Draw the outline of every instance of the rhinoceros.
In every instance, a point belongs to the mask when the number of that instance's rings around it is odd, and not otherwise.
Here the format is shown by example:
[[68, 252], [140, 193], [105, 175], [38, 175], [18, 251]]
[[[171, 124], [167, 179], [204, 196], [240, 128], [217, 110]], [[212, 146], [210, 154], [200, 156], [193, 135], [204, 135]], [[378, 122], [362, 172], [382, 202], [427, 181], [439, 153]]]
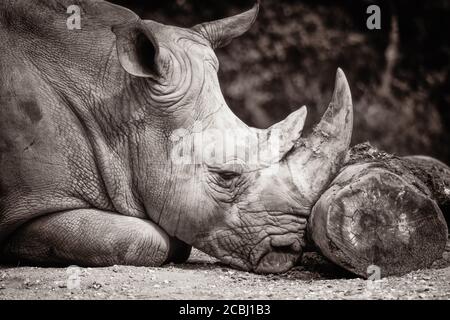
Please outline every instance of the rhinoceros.
[[[306, 222], [314, 203], [341, 166], [350, 142], [353, 117], [350, 91], [344, 73], [338, 69], [332, 100], [321, 121], [309, 135], [301, 136], [307, 109], [301, 108], [268, 129], [251, 128], [234, 115], [222, 96], [218, 78], [219, 63], [214, 51], [249, 30], [257, 17], [258, 5], [238, 15], [185, 28], [166, 25], [150, 20], [144, 20], [128, 9], [101, 0], [77, 0], [81, 15], [81, 29], [67, 28], [67, 10], [73, 0], [13, 0], [0, 3], [0, 169], [0, 237], [2, 262], [20, 261], [36, 265], [54, 265], [107, 266], [116, 264], [153, 266], [186, 261], [192, 246], [235, 268], [261, 273], [284, 272], [293, 266], [302, 254], [305, 243]], [[255, 162], [248, 159], [255, 154], [261, 155]], [[223, 146], [228, 152], [219, 152], [216, 146]]]

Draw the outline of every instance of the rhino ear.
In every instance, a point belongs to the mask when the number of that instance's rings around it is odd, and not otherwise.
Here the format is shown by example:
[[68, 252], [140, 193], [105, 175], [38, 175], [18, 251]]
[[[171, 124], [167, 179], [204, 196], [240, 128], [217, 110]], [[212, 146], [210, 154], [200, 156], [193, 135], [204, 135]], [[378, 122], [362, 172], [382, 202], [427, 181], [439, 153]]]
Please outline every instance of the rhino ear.
[[121, 65], [129, 74], [139, 77], [151, 78], [156, 80], [162, 76], [162, 64], [160, 55], [158, 42], [151, 32], [153, 31], [140, 21], [124, 25], [115, 26], [111, 29], [115, 34], [117, 39], [116, 44], [118, 57]]
[[253, 24], [256, 20], [259, 10], [259, 0], [252, 9], [237, 15], [216, 21], [202, 23], [191, 28], [209, 41], [213, 49], [219, 48], [227, 45], [235, 38], [240, 36], [250, 29]]

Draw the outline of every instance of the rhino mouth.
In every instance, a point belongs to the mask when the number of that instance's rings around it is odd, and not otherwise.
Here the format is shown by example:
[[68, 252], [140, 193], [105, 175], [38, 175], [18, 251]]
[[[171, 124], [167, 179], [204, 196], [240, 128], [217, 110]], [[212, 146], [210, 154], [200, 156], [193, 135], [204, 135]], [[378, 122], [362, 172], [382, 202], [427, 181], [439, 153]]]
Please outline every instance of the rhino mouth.
[[293, 267], [297, 262], [301, 256], [302, 252], [302, 248], [300, 242], [294, 239], [290, 240], [284, 238], [281, 243], [273, 238], [271, 242], [270, 248], [261, 255], [255, 267], [254, 268], [254, 272], [262, 274], [269, 274], [282, 273], [287, 271]]
[[[221, 242], [216, 242], [209, 238], [194, 245], [198, 249], [206, 253], [215, 257], [225, 264], [240, 270], [262, 274], [273, 274], [284, 273], [296, 265], [302, 255], [304, 243], [301, 235], [304, 234], [300, 231], [288, 235], [286, 234], [274, 235], [268, 236], [260, 240], [258, 245], [254, 246], [249, 252], [239, 252], [227, 249], [228, 247]], [[221, 239], [227, 239], [226, 243], [230, 244], [230, 237], [224, 237]], [[217, 234], [215, 238], [217, 241]], [[233, 252], [233, 254], [228, 253]]]
[[263, 255], [261, 259], [254, 270], [257, 273], [263, 274], [267, 274], [282, 273], [287, 271], [293, 267], [297, 262], [299, 257], [299, 253], [278, 251], [272, 251]]

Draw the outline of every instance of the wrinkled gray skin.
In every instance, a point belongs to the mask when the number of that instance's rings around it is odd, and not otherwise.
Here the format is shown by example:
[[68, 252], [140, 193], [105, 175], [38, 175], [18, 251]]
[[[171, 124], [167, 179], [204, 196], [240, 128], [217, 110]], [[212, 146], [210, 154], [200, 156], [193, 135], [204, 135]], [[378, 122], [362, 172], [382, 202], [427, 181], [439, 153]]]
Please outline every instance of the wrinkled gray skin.
[[[258, 7], [237, 16], [184, 29], [141, 19], [129, 10], [101, 1], [77, 0], [82, 8], [82, 30], [68, 30], [66, 26], [66, 10], [73, 0], [3, 0], [0, 4], [0, 167], [0, 229], [1, 259], [47, 265], [68, 264], [103, 266], [118, 264], [153, 266], [186, 260], [192, 245], [236, 268], [263, 273], [287, 271], [302, 253], [306, 220], [315, 201], [340, 166], [350, 141], [352, 122], [352, 109], [350, 93], [344, 74], [339, 69], [332, 103], [313, 133], [306, 138], [300, 137], [306, 115], [306, 108], [299, 109], [282, 122], [267, 130], [250, 129], [230, 111], [221, 93], [217, 76], [218, 62], [213, 50], [226, 44], [249, 29], [256, 18]], [[201, 152], [203, 145], [196, 145], [194, 126], [202, 122], [202, 131], [233, 129], [235, 152], [222, 159], [207, 154], [198, 164], [180, 164], [172, 157], [180, 142], [173, 138], [173, 132], [184, 127], [184, 141], [194, 140], [191, 157]], [[279, 133], [283, 139], [278, 153], [271, 150], [257, 163], [247, 163], [241, 154], [258, 152], [269, 134]], [[205, 133], [205, 140], [212, 145], [222, 145], [215, 134]]]

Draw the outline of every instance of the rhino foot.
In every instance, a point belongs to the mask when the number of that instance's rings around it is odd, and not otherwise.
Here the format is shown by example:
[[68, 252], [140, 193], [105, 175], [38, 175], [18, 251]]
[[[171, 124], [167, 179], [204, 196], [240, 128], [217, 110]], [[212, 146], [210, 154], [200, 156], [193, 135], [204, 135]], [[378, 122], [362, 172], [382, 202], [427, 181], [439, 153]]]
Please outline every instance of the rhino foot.
[[41, 217], [26, 224], [16, 231], [4, 244], [1, 255], [3, 261], [16, 263], [38, 265], [72, 265], [101, 267], [115, 265], [153, 266], [158, 266], [170, 262], [184, 262], [189, 257], [190, 247], [176, 239], [172, 238], [156, 225], [149, 221], [140, 219], [92, 209], [85, 209], [62, 212]]

